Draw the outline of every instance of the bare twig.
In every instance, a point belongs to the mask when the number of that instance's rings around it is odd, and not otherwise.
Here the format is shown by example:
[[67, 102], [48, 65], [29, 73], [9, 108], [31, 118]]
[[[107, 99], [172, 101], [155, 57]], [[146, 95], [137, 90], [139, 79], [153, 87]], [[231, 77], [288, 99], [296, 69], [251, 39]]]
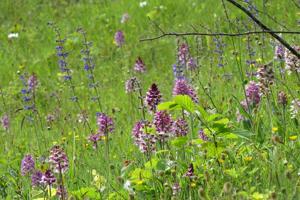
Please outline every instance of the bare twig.
[[165, 34], [164, 30], [154, 21], [149, 18], [148, 18], [151, 23], [159, 30], [161, 30], [159, 31], [163, 34]]
[[277, 34], [275, 33], [284, 34], [290, 34], [299, 35], [300, 33], [299, 31], [278, 31], [264, 30], [262, 31], [252, 31], [240, 33], [210, 33], [192, 32], [181, 32], [183, 33], [176, 32], [172, 32], [164, 33], [158, 36], [149, 38], [144, 38], [140, 39], [140, 42], [149, 41], [155, 40], [170, 36], [210, 36], [214, 37], [214, 36], [233, 37], [237, 37], [249, 35], [254, 34], [263, 34], [268, 33]]
[[287, 28], [284, 24], [280, 22], [274, 17], [269, 14], [258, 9], [256, 9], [258, 12], [266, 16], [275, 23], [287, 30], [289, 30], [289, 28]]
[[246, 14], [259, 26], [265, 31], [268, 33], [284, 46], [293, 54], [298, 57], [299, 60], [300, 58], [300, 54], [292, 47], [283, 39], [273, 31], [259, 20], [250, 12], [245, 8], [241, 5], [235, 1], [233, 0], [227, 0], [228, 2], [232, 4], [236, 7], [238, 8]]

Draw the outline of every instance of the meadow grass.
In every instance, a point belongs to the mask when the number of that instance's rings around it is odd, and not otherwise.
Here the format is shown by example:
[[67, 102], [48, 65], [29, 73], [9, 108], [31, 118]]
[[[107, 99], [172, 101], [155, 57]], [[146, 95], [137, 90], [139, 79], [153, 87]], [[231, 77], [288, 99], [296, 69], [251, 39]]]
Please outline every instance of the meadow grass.
[[[0, 5], [0, 31], [0, 84], [2, 97], [0, 111], [0, 116], [9, 115], [10, 125], [7, 130], [1, 128], [0, 179], [0, 194], [3, 199], [26, 199], [51, 198], [48, 193], [31, 186], [30, 176], [21, 176], [20, 169], [21, 161], [26, 154], [32, 154], [35, 159], [37, 168], [44, 172], [49, 166], [48, 161], [49, 151], [53, 145], [59, 145], [64, 148], [70, 163], [64, 179], [70, 198], [111, 199], [269, 199], [299, 199], [299, 123], [299, 114], [292, 120], [290, 108], [292, 100], [299, 98], [299, 72], [282, 73], [286, 63], [274, 59], [274, 46], [278, 44], [267, 34], [254, 35], [241, 37], [168, 37], [153, 41], [140, 42], [140, 39], [160, 35], [157, 25], [167, 32], [210, 32], [245, 32], [249, 30], [260, 30], [245, 15], [234, 7], [226, 3], [226, 9], [233, 24], [229, 25], [221, 1], [171, 0], [148, 0], [146, 6], [141, 7], [139, 1], [132, 0], [90, 1], [62, 0], [58, 1], [22, 0], [1, 0]], [[126, 93], [125, 82], [134, 75], [140, 80], [142, 96], [145, 95], [152, 83], [156, 83], [163, 97], [163, 102], [175, 103], [179, 111], [163, 104], [161, 108], [171, 113], [174, 120], [182, 115], [188, 120], [189, 130], [187, 137], [173, 138], [165, 144], [157, 144], [157, 153], [142, 154], [135, 144], [131, 133], [135, 123], [143, 118], [138, 92]], [[99, 85], [98, 89], [103, 112], [112, 117], [115, 127], [114, 131], [108, 134], [109, 142], [104, 137], [95, 150], [88, 138], [91, 133], [96, 133], [98, 129], [96, 112], [100, 112], [98, 104], [90, 99], [96, 95], [88, 86], [89, 80], [82, 61], [83, 37], [78, 31], [81, 27], [86, 33], [87, 40], [93, 42], [90, 51], [95, 63], [94, 76]], [[259, 9], [258, 18], [275, 30], [287, 30], [276, 22], [274, 18], [283, 24], [289, 30], [298, 30], [298, 10], [292, 0], [274, 0], [270, 1], [250, 1]], [[199, 63], [196, 71], [185, 70], [186, 76], [198, 95], [200, 102], [196, 105], [182, 95], [176, 101], [171, 93], [175, 81], [172, 65], [178, 62], [178, 44], [188, 43], [190, 53]], [[244, 99], [244, 87], [252, 80], [258, 82], [257, 78], [246, 73], [256, 72], [258, 68], [271, 62], [275, 78], [268, 94], [262, 96], [259, 105], [243, 112], [244, 118], [240, 123], [236, 119], [236, 110], [243, 111], [240, 102]], [[47, 23], [52, 22], [60, 29], [66, 51], [70, 54], [67, 58], [68, 66], [72, 72], [72, 85], [65, 81], [57, 63], [55, 31]], [[23, 86], [19, 76], [33, 73], [37, 76], [38, 85], [34, 92], [34, 98], [37, 112], [25, 111], [21, 91]], [[134, 72], [134, 64], [139, 55], [146, 64], [146, 73]], [[122, 47], [117, 47], [114, 41], [114, 35], [119, 29], [124, 33], [125, 41]], [[288, 94], [288, 104], [282, 107], [277, 99], [277, 95], [280, 90]], [[299, 45], [299, 35], [281, 35], [292, 45]], [[184, 177], [191, 162], [194, 166], [196, 178]], [[198, 132], [202, 127], [210, 139], [206, 142], [198, 138]], [[71, 86], [74, 86], [80, 107], [69, 99], [74, 96]], [[223, 44], [221, 53], [216, 53], [216, 42], [217, 38]], [[125, 23], [120, 22], [123, 13], [129, 13], [129, 20]], [[172, 187], [175, 183], [179, 183], [181, 189], [176, 195]], [[51, 124], [45, 120], [48, 114], [54, 115], [55, 119]], [[82, 113], [87, 114], [88, 120], [77, 120]], [[145, 117], [151, 122], [154, 115], [147, 112]], [[19, 33], [17, 38], [8, 38], [9, 33]], [[220, 60], [221, 54], [224, 67], [218, 67]], [[247, 65], [247, 59], [257, 63]], [[105, 153], [109, 143], [109, 156]], [[249, 6], [245, 1], [242, 5]]]

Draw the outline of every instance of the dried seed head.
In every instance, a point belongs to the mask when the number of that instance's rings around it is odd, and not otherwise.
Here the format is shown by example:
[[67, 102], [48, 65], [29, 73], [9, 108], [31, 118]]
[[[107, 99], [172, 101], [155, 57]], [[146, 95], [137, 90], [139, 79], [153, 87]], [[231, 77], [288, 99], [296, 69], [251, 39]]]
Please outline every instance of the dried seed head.
[[134, 92], [139, 89], [139, 82], [137, 78], [135, 77], [131, 77], [133, 78], [128, 79], [125, 84], [125, 88], [127, 94], [128, 93]]
[[225, 194], [230, 194], [232, 190], [232, 184], [230, 182], [226, 182], [223, 187], [223, 190]]

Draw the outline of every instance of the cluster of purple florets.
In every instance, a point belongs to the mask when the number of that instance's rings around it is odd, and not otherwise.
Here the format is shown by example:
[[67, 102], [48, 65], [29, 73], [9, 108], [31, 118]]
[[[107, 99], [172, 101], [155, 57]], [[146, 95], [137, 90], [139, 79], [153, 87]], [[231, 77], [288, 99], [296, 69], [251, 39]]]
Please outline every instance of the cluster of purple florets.
[[[49, 156], [48, 161], [50, 168], [45, 171], [44, 172], [37, 168], [33, 156], [29, 154], [25, 155], [21, 162], [21, 175], [24, 176], [29, 176], [31, 177], [31, 181], [32, 187], [46, 188], [47, 187], [51, 188], [52, 187], [53, 187], [55, 183], [57, 186], [57, 191], [60, 189], [64, 189], [65, 193], [63, 194], [65, 198], [67, 194], [66, 189], [61, 179], [62, 179], [62, 175], [68, 170], [69, 166], [69, 162], [67, 156], [64, 151], [60, 146], [53, 146], [50, 151], [50, 155]], [[55, 194], [61, 198], [61, 194], [58, 192]], [[55, 174], [55, 173], [58, 174], [58, 179]]]

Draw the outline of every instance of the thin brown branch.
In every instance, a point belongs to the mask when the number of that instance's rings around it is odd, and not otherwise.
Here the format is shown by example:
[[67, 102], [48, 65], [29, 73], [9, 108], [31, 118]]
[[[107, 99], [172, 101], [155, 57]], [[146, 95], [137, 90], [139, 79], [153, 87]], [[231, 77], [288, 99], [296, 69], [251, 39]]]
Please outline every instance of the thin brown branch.
[[210, 36], [215, 37], [213, 36], [231, 37], [239, 37], [254, 34], [263, 34], [267, 33], [278, 34], [290, 34], [299, 35], [300, 33], [299, 31], [270, 31], [264, 30], [266, 31], [252, 31], [240, 33], [209, 33], [191, 32], [182, 32], [184, 33], [174, 32], [164, 33], [158, 36], [149, 38], [144, 38], [140, 39], [140, 42], [149, 41], [151, 41], [159, 39], [170, 36]]
[[151, 20], [148, 16], [149, 21], [159, 30], [160, 30], [161, 33], [164, 34], [166, 33], [164, 31], [155, 21]]
[[239, 9], [249, 16], [256, 24], [262, 28], [262, 30], [267, 32], [268, 33], [284, 46], [293, 54], [298, 57], [299, 60], [300, 58], [300, 54], [291, 46], [275, 32], [273, 31], [259, 20], [249, 11], [241, 5], [235, 1], [233, 0], [227, 0], [228, 2], [232, 4]]

